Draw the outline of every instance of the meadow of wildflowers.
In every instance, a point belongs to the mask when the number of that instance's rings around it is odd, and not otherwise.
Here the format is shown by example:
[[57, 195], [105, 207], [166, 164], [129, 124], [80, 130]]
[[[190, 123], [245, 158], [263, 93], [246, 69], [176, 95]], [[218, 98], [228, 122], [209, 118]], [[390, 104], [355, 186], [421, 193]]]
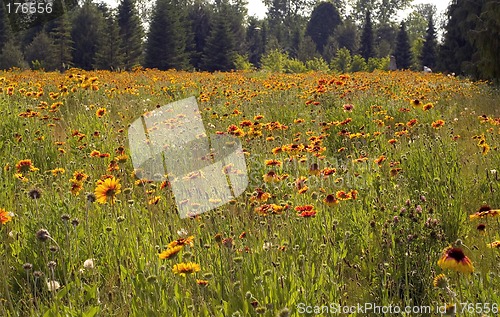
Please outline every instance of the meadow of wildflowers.
[[[445, 307], [448, 314], [497, 316], [500, 295], [497, 290], [500, 279], [500, 176], [500, 115], [498, 90], [486, 83], [433, 74], [409, 72], [379, 72], [344, 75], [323, 73], [283, 74], [260, 72], [200, 73], [146, 70], [118, 73], [72, 69], [64, 73], [0, 71], [0, 151], [1, 155], [0, 244], [0, 316], [299, 316], [328, 315], [330, 307], [372, 303], [377, 305]], [[245, 193], [218, 209], [181, 220], [167, 179], [159, 183], [137, 177], [131, 161], [127, 136], [128, 125], [147, 111], [195, 95], [208, 133], [233, 135], [240, 139], [246, 159], [250, 183]], [[419, 315], [441, 315], [435, 311]]]

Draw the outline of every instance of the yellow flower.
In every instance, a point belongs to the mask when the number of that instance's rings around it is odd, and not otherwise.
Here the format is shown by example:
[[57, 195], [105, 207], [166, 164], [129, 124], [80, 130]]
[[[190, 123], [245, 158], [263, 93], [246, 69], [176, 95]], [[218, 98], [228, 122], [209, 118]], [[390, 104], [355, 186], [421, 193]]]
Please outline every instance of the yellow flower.
[[96, 110], [96, 116], [99, 118], [103, 117], [106, 113], [108, 111], [104, 108], [100, 108]]
[[489, 247], [492, 248], [500, 248], [500, 241], [495, 241], [486, 245]]
[[445, 275], [446, 274], [440, 274], [436, 276], [433, 281], [433, 286], [435, 287], [444, 289], [448, 287], [448, 281]]
[[183, 276], [187, 274], [192, 274], [197, 272], [201, 270], [199, 265], [195, 263], [191, 262], [186, 262], [188, 263], [181, 263], [174, 265], [172, 271], [174, 274], [178, 274]]
[[63, 168], [59, 168], [61, 167], [50, 170], [50, 172], [51, 172], [53, 176], [55, 176], [65, 173], [65, 169]]
[[98, 185], [95, 190], [96, 199], [99, 203], [104, 204], [109, 198], [110, 204], [114, 204], [116, 197], [121, 191], [121, 185], [118, 180], [114, 177], [108, 178], [103, 181], [98, 181]]
[[474, 272], [474, 268], [470, 259], [464, 254], [463, 250], [459, 248], [447, 247], [443, 252], [442, 257], [438, 260], [437, 264], [443, 269], [451, 269], [463, 273], [470, 273]]
[[22, 174], [28, 172], [34, 172], [39, 170], [39, 169], [35, 167], [30, 159], [26, 159], [24, 160], [20, 160], [16, 165], [17, 172]]
[[206, 280], [196, 279], [196, 283], [199, 285], [204, 286], [208, 285], [209, 281], [208, 283], [208, 280]]
[[169, 259], [171, 258], [181, 251], [183, 247], [182, 245], [178, 245], [171, 248], [169, 248], [161, 253], [159, 254], [159, 258], [163, 260], [164, 259]]
[[446, 121], [440, 120], [436, 120], [438, 121], [434, 121], [432, 124], [432, 127], [437, 129], [443, 126], [444, 126], [445, 122]]
[[332, 194], [328, 194], [324, 200], [323, 200], [326, 205], [332, 207], [330, 206], [335, 206], [339, 204], [339, 200]]

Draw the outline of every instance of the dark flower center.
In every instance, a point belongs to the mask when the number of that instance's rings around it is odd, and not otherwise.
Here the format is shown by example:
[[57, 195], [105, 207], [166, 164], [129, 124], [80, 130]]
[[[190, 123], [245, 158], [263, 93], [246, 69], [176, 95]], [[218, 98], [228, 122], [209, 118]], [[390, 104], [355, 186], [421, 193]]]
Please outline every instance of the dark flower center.
[[453, 248], [449, 250], [448, 249], [447, 255], [452, 258], [458, 262], [459, 262], [465, 259], [466, 257], [464, 253], [461, 249], [457, 248]]

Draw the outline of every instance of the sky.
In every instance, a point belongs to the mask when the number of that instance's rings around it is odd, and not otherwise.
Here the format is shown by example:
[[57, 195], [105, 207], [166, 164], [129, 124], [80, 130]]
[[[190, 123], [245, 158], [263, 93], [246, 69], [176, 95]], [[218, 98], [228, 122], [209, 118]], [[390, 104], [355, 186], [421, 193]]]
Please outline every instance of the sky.
[[[266, 8], [262, 0], [248, 0], [248, 14], [256, 16], [260, 18], [264, 18], [266, 14]], [[420, 4], [431, 3], [436, 5], [437, 9], [438, 15], [445, 11], [447, 7], [451, 0], [414, 0], [412, 4]]]

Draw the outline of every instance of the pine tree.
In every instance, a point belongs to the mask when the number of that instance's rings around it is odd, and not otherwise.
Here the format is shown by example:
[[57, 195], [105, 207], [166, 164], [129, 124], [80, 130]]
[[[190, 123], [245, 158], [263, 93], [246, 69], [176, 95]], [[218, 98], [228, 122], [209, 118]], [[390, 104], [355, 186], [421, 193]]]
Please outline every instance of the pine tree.
[[481, 78], [500, 81], [500, 15], [500, 6], [498, 1], [492, 0], [485, 0], [481, 10], [481, 14], [475, 31], [470, 35], [475, 48], [478, 50], [477, 59], [478, 57], [478, 68]]
[[263, 30], [264, 26], [262, 21], [258, 21], [255, 17], [250, 17], [249, 20], [246, 35], [246, 44], [248, 48], [249, 58], [249, 62], [253, 64], [256, 67], [260, 67], [260, 58], [264, 55], [265, 51], [265, 42], [263, 36]]
[[366, 12], [365, 21], [362, 34], [361, 37], [360, 47], [359, 52], [361, 56], [367, 60], [371, 57], [375, 57], [373, 46], [373, 29], [371, 19], [371, 13], [368, 9]]
[[428, 23], [428, 27], [426, 33], [425, 40], [422, 48], [422, 52], [420, 58], [422, 65], [427, 67], [434, 68], [436, 63], [436, 49], [437, 45], [436, 34], [434, 27], [434, 24], [432, 16], [429, 16]]
[[445, 27], [444, 42], [439, 53], [440, 69], [460, 74], [478, 75], [477, 63], [473, 62], [473, 56], [477, 54], [477, 49], [472, 43], [470, 39], [470, 32], [476, 29], [478, 20], [477, 18], [481, 13], [481, 1], [456, 0], [452, 2], [448, 8], [448, 21]]
[[103, 19], [102, 15], [94, 4], [89, 1], [86, 1], [73, 20], [73, 25], [71, 34], [74, 45], [73, 56], [73, 62], [74, 66], [82, 69], [89, 70], [93, 68], [95, 63], [96, 53], [100, 43], [102, 34], [101, 29], [103, 26]]
[[301, 39], [298, 49], [297, 56], [298, 60], [299, 60], [305, 63], [306, 62], [315, 58], [319, 58], [320, 56], [316, 49], [316, 44], [313, 39], [309, 36], [305, 36], [305, 37]]
[[146, 48], [145, 61], [144, 66], [150, 68], [156, 68], [161, 70], [165, 70], [174, 68], [179, 69], [186, 69], [189, 63], [186, 51], [186, 36], [185, 29], [181, 26], [180, 17], [182, 17], [182, 10], [178, 8], [169, 0], [157, 0], [154, 8], [147, 41]]
[[134, 0], [121, 0], [121, 1], [118, 7], [118, 23], [120, 31], [120, 36], [122, 45], [123, 59], [125, 69], [129, 70], [136, 66], [141, 64], [142, 60], [142, 42], [143, 30], [140, 19], [136, 10]]
[[54, 7], [62, 13], [53, 23], [49, 35], [53, 40], [54, 47], [53, 47], [55, 66], [54, 64], [54, 69], [61, 71], [63, 71], [71, 66], [72, 60], [73, 42], [71, 38], [71, 25], [68, 19], [68, 15], [65, 10], [64, 0], [54, 0]]
[[394, 54], [398, 68], [399, 69], [409, 69], [412, 60], [411, 49], [407, 32], [406, 33], [405, 23], [401, 22], [400, 30], [399, 30], [396, 41], [396, 48]]
[[221, 71], [228, 71], [234, 68], [234, 63], [236, 51], [235, 48], [235, 39], [231, 30], [230, 20], [228, 18], [228, 14], [230, 11], [228, 7], [229, 5], [227, 1], [221, 1], [216, 11], [212, 27], [204, 49], [204, 54], [202, 60], [203, 69], [210, 71], [220, 70]]
[[186, 48], [190, 57], [190, 64], [196, 69], [200, 69], [202, 66], [202, 57], [206, 42], [210, 32], [210, 28], [212, 21], [212, 12], [210, 9], [210, 5], [203, 0], [196, 0], [189, 8], [188, 15], [188, 19], [190, 26], [190, 31], [188, 34], [190, 41], [188, 39]]
[[119, 27], [114, 12], [105, 7], [101, 9], [104, 20], [104, 25], [102, 29], [101, 42], [100, 40], [99, 46], [96, 52], [94, 68], [95, 67], [99, 69], [116, 70], [123, 66], [123, 60], [124, 58], [122, 50], [121, 38], [119, 32]]
[[0, 2], [0, 52], [1, 54], [3, 48], [8, 41], [12, 38], [12, 32], [7, 12], [7, 10], [4, 5], [3, 0], [1, 4]]
[[314, 41], [316, 48], [319, 53], [323, 54], [324, 48], [327, 43], [329, 37], [333, 35], [336, 29], [342, 22], [339, 12], [331, 2], [320, 2], [314, 9], [312, 13], [306, 28], [306, 36], [308, 36]]

